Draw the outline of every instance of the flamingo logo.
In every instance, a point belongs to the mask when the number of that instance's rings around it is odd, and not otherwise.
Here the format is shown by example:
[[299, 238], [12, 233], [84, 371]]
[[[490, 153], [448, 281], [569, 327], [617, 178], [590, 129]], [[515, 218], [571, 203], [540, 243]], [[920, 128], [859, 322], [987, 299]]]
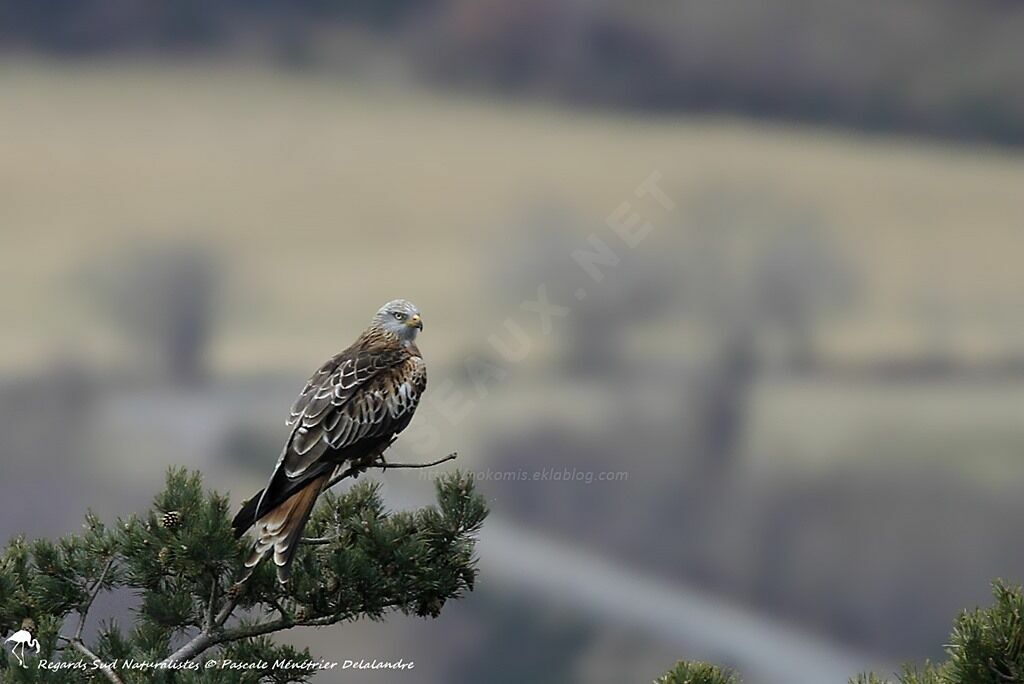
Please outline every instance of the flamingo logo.
[[[23, 629], [16, 632], [4, 641], [5, 646], [9, 642], [14, 642], [11, 652], [18, 660], [22, 667], [26, 667], [24, 660], [25, 647], [34, 648], [37, 655], [40, 651], [40, 646], [38, 641], [32, 637], [31, 633]], [[19, 645], [21, 648], [21, 653], [19, 656], [18, 649]]]

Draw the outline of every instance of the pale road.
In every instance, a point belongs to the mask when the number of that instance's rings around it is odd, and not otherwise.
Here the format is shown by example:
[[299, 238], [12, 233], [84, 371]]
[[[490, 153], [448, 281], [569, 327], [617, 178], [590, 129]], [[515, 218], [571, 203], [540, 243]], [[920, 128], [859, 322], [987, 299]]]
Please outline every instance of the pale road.
[[[547, 539], [537, 533], [500, 520], [493, 515], [485, 522], [477, 547], [481, 572], [480, 583], [527, 591], [554, 605], [562, 605], [604, 622], [637, 629], [667, 644], [679, 644], [679, 658], [708, 660], [733, 667], [743, 674], [745, 684], [846, 684], [851, 677], [864, 670], [891, 671], [874, 656], [852, 652], [807, 631], [803, 631], [686, 586], [643, 575], [634, 569], [566, 543]], [[429, 503], [429, 499], [393, 485], [384, 487], [390, 504], [398, 508]]]

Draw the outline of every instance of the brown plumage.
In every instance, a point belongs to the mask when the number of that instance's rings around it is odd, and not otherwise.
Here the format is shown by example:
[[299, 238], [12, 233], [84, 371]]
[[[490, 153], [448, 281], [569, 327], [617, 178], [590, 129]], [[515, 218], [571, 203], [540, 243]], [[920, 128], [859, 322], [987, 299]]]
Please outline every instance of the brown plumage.
[[426, 386], [426, 368], [414, 339], [423, 326], [417, 308], [403, 299], [387, 303], [376, 314], [369, 328], [348, 348], [330, 359], [313, 374], [293, 405], [287, 424], [292, 429], [267, 487], [244, 503], [232, 524], [237, 537], [255, 526], [255, 544], [246, 565], [245, 580], [263, 559], [272, 556], [280, 582], [287, 582], [290, 564], [316, 500], [333, 474], [349, 464], [371, 464], [409, 423]]

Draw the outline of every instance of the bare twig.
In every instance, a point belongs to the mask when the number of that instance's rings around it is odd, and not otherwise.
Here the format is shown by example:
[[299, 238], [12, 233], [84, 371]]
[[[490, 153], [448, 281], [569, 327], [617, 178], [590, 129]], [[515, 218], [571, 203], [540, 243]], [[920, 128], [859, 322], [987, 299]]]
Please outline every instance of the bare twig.
[[114, 564], [115, 556], [110, 556], [94, 582], [89, 588], [86, 600], [78, 607], [79, 619], [74, 636], [70, 638], [61, 635], [57, 638], [62, 639], [81, 654], [97, 664], [97, 668], [114, 684], [124, 684], [122, 679], [118, 675], [107, 663], [101, 661], [98, 656], [85, 645], [82, 638], [87, 617], [90, 610], [103, 585], [107, 575]]
[[383, 470], [394, 469], [416, 469], [433, 467], [455, 459], [457, 458], [457, 452], [453, 452], [442, 458], [431, 462], [419, 464], [399, 463], [389, 463], [384, 461], [381, 456], [377, 462], [369, 464], [353, 465], [331, 478], [325, 488], [329, 489], [341, 481], [350, 477], [356, 476], [370, 468], [378, 468]]
[[329, 544], [337, 540], [329, 537], [324, 537], [308, 538], [304, 537], [299, 540], [299, 544], [310, 545], [324, 545]]
[[457, 452], [452, 452], [446, 456], [432, 462], [419, 464], [399, 463], [387, 463], [379, 465], [373, 467], [379, 467], [383, 469], [417, 469], [433, 467], [444, 463], [456, 459], [458, 455]]
[[114, 556], [110, 556], [107, 560], [98, 577], [88, 591], [88, 595], [86, 600], [78, 609], [79, 619], [75, 634], [74, 639], [81, 642], [87, 615], [100, 590], [107, 575], [114, 562]]

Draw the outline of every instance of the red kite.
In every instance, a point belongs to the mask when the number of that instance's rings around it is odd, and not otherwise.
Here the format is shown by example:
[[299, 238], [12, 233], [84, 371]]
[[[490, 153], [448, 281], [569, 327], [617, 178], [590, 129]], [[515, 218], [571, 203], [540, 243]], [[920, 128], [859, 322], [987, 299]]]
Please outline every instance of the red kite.
[[292, 429], [266, 488], [245, 502], [231, 524], [238, 538], [254, 525], [256, 536], [254, 548], [246, 563], [246, 579], [263, 559], [272, 555], [280, 583], [288, 582], [291, 562], [315, 502], [329, 479], [347, 465], [372, 465], [410, 421], [426, 386], [426, 367], [414, 340], [423, 327], [418, 307], [405, 300], [392, 300], [379, 309], [368, 327], [351, 346], [330, 359], [313, 374], [292, 407], [287, 425]]

